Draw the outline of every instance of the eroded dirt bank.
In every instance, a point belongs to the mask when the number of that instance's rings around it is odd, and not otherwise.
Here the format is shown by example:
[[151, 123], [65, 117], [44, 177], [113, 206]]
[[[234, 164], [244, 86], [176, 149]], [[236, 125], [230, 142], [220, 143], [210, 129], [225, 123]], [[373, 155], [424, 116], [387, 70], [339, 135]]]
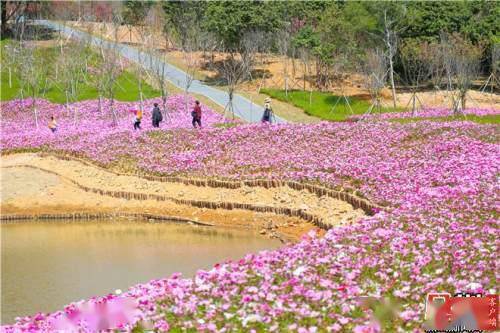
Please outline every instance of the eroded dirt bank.
[[288, 208], [303, 209], [322, 218], [325, 223], [332, 226], [344, 223], [352, 223], [365, 214], [359, 209], [355, 210], [351, 205], [343, 201], [324, 196], [320, 197], [307, 191], [297, 191], [285, 186], [276, 188], [244, 187], [237, 189], [217, 188], [151, 181], [134, 176], [122, 176], [76, 161], [67, 161], [48, 156], [41, 157], [37, 154], [26, 153], [3, 156], [1, 174], [1, 203], [2, 214], [38, 214], [74, 212], [138, 212], [182, 217], [217, 225], [257, 228], [267, 235], [280, 234], [289, 239], [298, 239], [301, 235], [316, 227], [298, 218], [268, 213], [262, 213], [240, 209], [216, 209], [198, 208], [169, 201], [143, 200], [129, 200], [83, 191], [78, 185], [105, 191], [118, 191], [162, 195], [190, 200], [200, 200], [217, 203], [230, 202]]

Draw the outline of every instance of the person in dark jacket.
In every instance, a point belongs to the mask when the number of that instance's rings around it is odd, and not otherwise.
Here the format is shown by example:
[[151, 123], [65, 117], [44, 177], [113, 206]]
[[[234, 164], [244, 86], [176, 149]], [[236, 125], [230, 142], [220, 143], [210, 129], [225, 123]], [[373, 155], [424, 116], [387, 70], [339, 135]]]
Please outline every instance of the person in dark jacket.
[[152, 123], [153, 127], [158, 128], [160, 124], [160, 123], [163, 119], [163, 117], [157, 103], [154, 103], [154, 106], [152, 114]]
[[273, 113], [271, 105], [271, 101], [270, 98], [266, 98], [265, 101], [264, 108], [264, 112], [262, 118], [262, 122], [265, 123], [271, 123], [272, 121]]
[[192, 118], [192, 123], [194, 128], [196, 128], [196, 125], [197, 123], [200, 128], [202, 127], [201, 122], [202, 111], [201, 108], [200, 103], [198, 100], [195, 101], [195, 105], [193, 111], [191, 112]]

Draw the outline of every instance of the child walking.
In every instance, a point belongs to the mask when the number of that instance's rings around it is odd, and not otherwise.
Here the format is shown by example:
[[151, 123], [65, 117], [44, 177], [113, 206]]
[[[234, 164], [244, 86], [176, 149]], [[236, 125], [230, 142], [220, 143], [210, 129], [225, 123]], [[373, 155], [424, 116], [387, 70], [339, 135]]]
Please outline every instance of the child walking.
[[56, 132], [57, 128], [57, 123], [54, 117], [55, 116], [51, 116], [51, 119], [48, 125], [48, 128], [54, 133]]
[[140, 110], [138, 110], [135, 112], [136, 114], [134, 121], [134, 130], [141, 129], [140, 124], [141, 126], [142, 116], [142, 111]]

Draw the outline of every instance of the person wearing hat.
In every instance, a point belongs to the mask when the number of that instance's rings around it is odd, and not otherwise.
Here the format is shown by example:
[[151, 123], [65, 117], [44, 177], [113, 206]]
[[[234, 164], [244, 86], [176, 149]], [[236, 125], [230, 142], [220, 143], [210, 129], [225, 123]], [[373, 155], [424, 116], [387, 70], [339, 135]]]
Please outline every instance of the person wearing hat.
[[264, 108], [264, 112], [262, 118], [262, 122], [264, 123], [266, 122], [271, 123], [272, 112], [271, 101], [271, 100], [268, 96], [265, 100]]

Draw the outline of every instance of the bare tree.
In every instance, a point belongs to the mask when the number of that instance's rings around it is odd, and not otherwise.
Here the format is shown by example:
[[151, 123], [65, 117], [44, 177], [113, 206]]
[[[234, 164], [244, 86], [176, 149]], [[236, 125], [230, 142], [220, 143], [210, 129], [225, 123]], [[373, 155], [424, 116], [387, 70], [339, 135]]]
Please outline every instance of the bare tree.
[[4, 56], [2, 59], [2, 67], [7, 67], [8, 76], [8, 80], [9, 88], [12, 88], [12, 72], [16, 70], [18, 63], [17, 55], [18, 53], [19, 43], [12, 41], [5, 41], [3, 47], [3, 52]]
[[[306, 86], [307, 78], [310, 77], [311, 73], [311, 53], [309, 49], [305, 47], [301, 47], [300, 49], [299, 47], [299, 56], [302, 63], [303, 69], [303, 90], [306, 91]], [[310, 81], [309, 88], [309, 105], [313, 104], [312, 103], [312, 98], [313, 86], [311, 82]]]
[[[8, 22], [13, 19], [16, 25], [19, 23], [19, 17], [23, 16], [28, 5], [28, 3], [23, 1], [0, 1], [1, 21], [1, 30], [0, 35], [4, 36], [8, 33]], [[24, 21], [23, 23], [23, 31], [24, 29]]]
[[419, 109], [418, 104], [422, 109], [423, 105], [417, 94], [417, 93], [422, 84], [428, 81], [431, 75], [432, 67], [431, 65], [433, 56], [432, 49], [427, 42], [413, 41], [411, 40], [404, 43], [400, 49], [401, 61], [403, 68], [405, 83], [410, 86], [412, 95], [406, 107], [407, 110], [410, 105], [412, 114], [414, 117]]
[[444, 63], [444, 51], [441, 43], [431, 42], [433, 43], [428, 44], [429, 52], [433, 55], [430, 59], [429, 67], [430, 75], [430, 80], [433, 87], [434, 91], [440, 91], [443, 81], [445, 77], [446, 67]]
[[44, 96], [48, 86], [49, 66], [45, 58], [40, 50], [37, 51], [34, 44], [22, 43], [19, 52], [19, 80], [21, 83], [22, 90], [21, 94], [24, 95], [24, 90], [32, 99], [32, 110], [34, 117], [36, 129], [39, 129], [39, 124], [37, 104], [37, 100], [40, 96]]
[[[96, 39], [95, 44], [97, 51], [94, 58], [90, 62], [91, 67], [87, 66], [87, 71], [90, 75], [88, 77], [87, 84], [91, 85], [97, 91], [98, 95], [98, 109], [99, 113], [103, 114], [103, 100], [105, 93], [105, 68], [101, 65], [107, 58], [107, 53], [108, 47], [107, 42], [103, 39]], [[85, 40], [89, 47], [93, 45], [91, 38]], [[100, 24], [101, 33], [105, 32], [106, 28], [104, 24]], [[93, 33], [91, 24], [88, 29], [89, 36]]]
[[201, 50], [201, 45], [202, 43], [201, 38], [202, 34], [195, 17], [193, 16], [187, 15], [185, 21], [178, 30], [179, 36], [179, 47], [183, 54], [182, 60], [184, 67], [185, 76], [184, 81], [185, 111], [188, 112], [188, 98], [189, 90], [195, 78], [197, 71], [200, 67], [203, 60], [198, 56], [197, 52]]
[[289, 52], [291, 45], [291, 32], [288, 26], [278, 32], [277, 40], [277, 44], [279, 52], [282, 58], [282, 69], [284, 80], [284, 84], [285, 96], [288, 97], [289, 83]]
[[[66, 99], [66, 110], [70, 113], [70, 103], [77, 102], [80, 87], [85, 80], [87, 71], [87, 58], [89, 51], [85, 42], [80, 40], [75, 40], [62, 50], [59, 56], [58, 63], [61, 73], [57, 81], [57, 82], [62, 84], [62, 88], [64, 91]], [[74, 123], [76, 125], [78, 118], [77, 108], [73, 109]]]
[[389, 19], [387, 9], [385, 9], [383, 13], [384, 17], [384, 35], [383, 39], [386, 47], [387, 57], [389, 68], [389, 79], [391, 86], [393, 102], [393, 107], [396, 108], [396, 92], [394, 78], [394, 58], [396, 54], [397, 50], [398, 38], [397, 33], [394, 28], [395, 22], [396, 21]]
[[[166, 49], [164, 53], [161, 49], [156, 48], [155, 40], [151, 38], [147, 40], [146, 46], [147, 54], [147, 63], [151, 73], [151, 77], [157, 87], [161, 91], [162, 106], [162, 110], [165, 117], [169, 122], [170, 118], [167, 106], [167, 100], [168, 96], [167, 83], [168, 82], [166, 77], [168, 68], [166, 56]], [[163, 34], [167, 34], [169, 30], [164, 28], [166, 21], [164, 18], [164, 11], [159, 7], [156, 6], [151, 8], [146, 18], [145, 25], [154, 32], [159, 31]], [[163, 37], [167, 40], [168, 40], [168, 37]]]
[[[100, 39], [97, 41], [98, 55], [96, 60], [97, 64], [93, 71], [93, 78], [92, 83], [98, 92], [99, 96], [99, 109], [102, 113], [102, 101], [105, 96], [109, 101], [109, 107], [112, 117], [112, 122], [115, 126], [118, 120], [114, 105], [115, 91], [118, 77], [122, 71], [121, 65], [120, 48], [118, 40], [118, 29], [121, 24], [121, 17], [118, 10], [113, 10], [112, 17], [112, 32], [113, 36], [108, 40]], [[106, 29], [103, 24], [101, 29]]]
[[481, 90], [484, 93], [489, 86], [490, 88], [490, 93], [494, 93], [495, 87], [498, 88], [499, 84], [499, 79], [500, 57], [500, 44], [494, 44], [491, 49], [491, 72]]
[[144, 96], [143, 92], [144, 84], [148, 74], [146, 69], [144, 65], [151, 54], [154, 50], [154, 36], [151, 30], [145, 24], [141, 24], [141, 25], [137, 27], [138, 37], [139, 40], [138, 65], [134, 67], [134, 72], [137, 78], [137, 85], [139, 93], [139, 107], [142, 112], [144, 109]]
[[348, 96], [346, 95], [345, 88], [344, 75], [352, 70], [353, 62], [352, 56], [348, 49], [340, 51], [337, 55], [336, 60], [332, 67], [333, 72], [333, 76], [338, 79], [338, 85], [340, 89], [341, 95], [337, 97], [337, 99], [330, 112], [334, 113], [338, 105], [342, 102], [350, 112], [352, 114], [354, 113]]
[[467, 96], [473, 81], [478, 75], [480, 67], [480, 61], [483, 47], [472, 44], [470, 41], [458, 34], [441, 34], [441, 42], [443, 46], [444, 61], [449, 88], [452, 98], [452, 109], [455, 114], [463, 114], [466, 107]]
[[226, 106], [225, 105], [224, 115], [230, 114], [234, 119], [234, 106], [233, 102], [234, 94], [239, 84], [250, 76], [258, 49], [259, 49], [259, 44], [262, 40], [262, 34], [259, 32], [247, 32], [241, 39], [237, 48], [227, 47], [221, 43], [219, 49], [220, 54], [225, 54], [225, 58], [223, 60], [213, 63], [214, 68], [219, 74], [227, 86], [228, 102]]
[[372, 100], [371, 104], [365, 115], [378, 111], [380, 112], [382, 107], [381, 98], [381, 91], [385, 86], [387, 78], [388, 70], [387, 58], [383, 51], [379, 49], [374, 49], [367, 52], [363, 68], [366, 77], [365, 81], [365, 85], [371, 96]]

